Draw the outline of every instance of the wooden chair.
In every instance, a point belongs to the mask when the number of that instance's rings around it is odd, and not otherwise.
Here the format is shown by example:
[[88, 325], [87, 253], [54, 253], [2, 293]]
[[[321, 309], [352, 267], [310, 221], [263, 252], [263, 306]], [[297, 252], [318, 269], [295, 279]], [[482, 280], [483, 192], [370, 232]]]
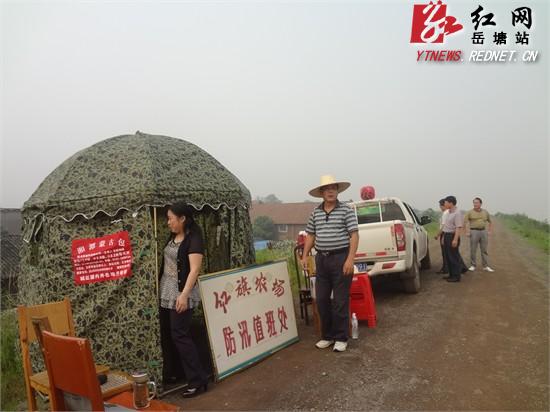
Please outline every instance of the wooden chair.
[[104, 411], [106, 407], [112, 407], [112, 399], [105, 403], [105, 399], [127, 392], [131, 394], [132, 383], [130, 378], [127, 374], [116, 371], [110, 371], [107, 376], [107, 381], [104, 385], [99, 384], [97, 373], [88, 339], [58, 335], [47, 331], [40, 331], [43, 345], [43, 351], [49, 379], [51, 407], [52, 411], [80, 410]]
[[[310, 274], [314, 273], [314, 260], [312, 255], [308, 256], [308, 269], [304, 270], [301, 266], [300, 261], [302, 257], [303, 250], [300, 246], [296, 246], [294, 250], [294, 254], [296, 274], [299, 292], [299, 301], [301, 318], [305, 320], [306, 325], [309, 325], [308, 306], [313, 304], [313, 298], [311, 288], [312, 288], [311, 275]], [[302, 287], [302, 281], [303, 280], [304, 284]]]
[[[33, 327], [34, 332], [42, 352], [44, 349], [43, 345], [42, 332], [45, 331], [52, 332], [48, 317], [44, 316], [37, 317], [33, 316], [31, 320]], [[45, 357], [44, 360], [45, 362]]]
[[[61, 335], [75, 336], [75, 332], [70, 300], [66, 298], [62, 301], [33, 306], [25, 306], [21, 305], [17, 307], [19, 328], [19, 338], [22, 354], [23, 370], [29, 410], [33, 411], [37, 411], [36, 396], [37, 391], [49, 397], [50, 391], [47, 371], [42, 371], [37, 373], [33, 373], [30, 357], [29, 345], [38, 340], [40, 335], [35, 330], [32, 319], [35, 318], [36, 327], [45, 329]], [[106, 366], [96, 365], [97, 373], [105, 373], [110, 369]]]
[[50, 332], [42, 331], [45, 359], [50, 385], [50, 400], [53, 411], [63, 411], [67, 410], [64, 397], [64, 392], [84, 397], [90, 400], [91, 411], [104, 411], [103, 399], [92, 356], [90, 344], [87, 339], [57, 335]]

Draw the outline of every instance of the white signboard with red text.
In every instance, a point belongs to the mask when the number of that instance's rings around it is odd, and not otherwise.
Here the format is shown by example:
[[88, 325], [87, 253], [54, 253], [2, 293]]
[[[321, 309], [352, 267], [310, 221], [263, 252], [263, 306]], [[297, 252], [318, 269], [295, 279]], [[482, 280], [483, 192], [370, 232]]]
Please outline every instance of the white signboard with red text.
[[199, 282], [204, 311], [206, 319], [217, 379], [222, 379], [254, 363], [291, 344], [298, 341], [295, 313], [286, 260], [200, 276]]
[[76, 239], [72, 241], [72, 248], [71, 255], [76, 285], [94, 283], [117, 279], [131, 276], [132, 252], [128, 231], [122, 231], [113, 234], [98, 238]]

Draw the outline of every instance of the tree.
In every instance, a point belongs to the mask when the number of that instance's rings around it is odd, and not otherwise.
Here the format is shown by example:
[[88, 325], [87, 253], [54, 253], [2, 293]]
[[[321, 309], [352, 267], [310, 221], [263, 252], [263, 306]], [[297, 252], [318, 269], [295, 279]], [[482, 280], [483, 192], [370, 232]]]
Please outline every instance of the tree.
[[269, 194], [263, 199], [264, 203], [282, 203], [282, 202], [280, 199], [279, 200], [275, 194]]
[[275, 194], [270, 194], [265, 197], [256, 196], [255, 201], [259, 203], [281, 203], [283, 202], [279, 199], [277, 197]]
[[431, 208], [428, 209], [423, 211], [414, 211], [416, 212], [418, 217], [423, 216], [427, 216], [431, 218], [433, 222], [434, 221], [438, 221], [440, 217], [441, 213], [438, 211], [436, 211]]
[[273, 221], [270, 217], [266, 216], [258, 216], [253, 223], [253, 234], [255, 239], [270, 240], [275, 240], [275, 225]]

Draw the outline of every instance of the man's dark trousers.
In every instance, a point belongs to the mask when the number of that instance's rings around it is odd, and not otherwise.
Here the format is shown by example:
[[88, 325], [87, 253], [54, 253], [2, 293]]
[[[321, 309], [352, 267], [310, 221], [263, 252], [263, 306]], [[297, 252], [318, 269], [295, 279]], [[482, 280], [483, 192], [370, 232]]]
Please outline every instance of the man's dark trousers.
[[[347, 342], [349, 333], [349, 309], [350, 289], [353, 278], [353, 275], [343, 275], [343, 266], [348, 254], [348, 249], [339, 253], [326, 256], [321, 253], [317, 253], [316, 258], [316, 278], [315, 285], [316, 301], [321, 323], [322, 339]], [[333, 293], [333, 298], [331, 302], [331, 293]]]
[[446, 260], [444, 244], [443, 238], [444, 238], [443, 234], [441, 234], [439, 241], [441, 247], [442, 259], [442, 267], [440, 271], [440, 272], [447, 273], [448, 273], [448, 265]]
[[459, 240], [456, 248], [452, 246], [452, 242], [454, 238], [454, 232], [452, 233], [445, 233], [443, 234], [445, 258], [448, 266], [449, 274], [450, 278], [456, 279], [460, 280], [464, 265], [463, 261], [459, 253], [460, 239]]

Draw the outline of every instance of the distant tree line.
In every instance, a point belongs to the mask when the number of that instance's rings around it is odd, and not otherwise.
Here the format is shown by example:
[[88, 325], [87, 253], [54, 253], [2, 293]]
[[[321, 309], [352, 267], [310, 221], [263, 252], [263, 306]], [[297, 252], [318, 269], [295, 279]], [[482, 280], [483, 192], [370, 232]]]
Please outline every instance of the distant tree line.
[[270, 217], [266, 216], [258, 216], [253, 223], [253, 233], [254, 239], [261, 240], [274, 240], [276, 236], [276, 229], [275, 225], [273, 221]]
[[264, 197], [258, 196], [253, 200], [258, 203], [263, 203], [267, 204], [274, 203], [279, 204], [283, 202], [274, 194], [270, 194]]

